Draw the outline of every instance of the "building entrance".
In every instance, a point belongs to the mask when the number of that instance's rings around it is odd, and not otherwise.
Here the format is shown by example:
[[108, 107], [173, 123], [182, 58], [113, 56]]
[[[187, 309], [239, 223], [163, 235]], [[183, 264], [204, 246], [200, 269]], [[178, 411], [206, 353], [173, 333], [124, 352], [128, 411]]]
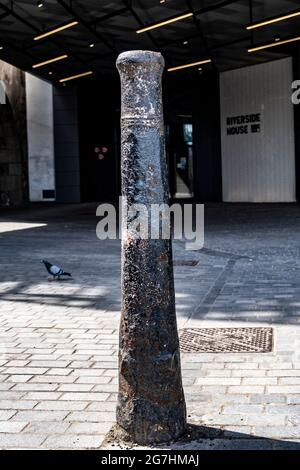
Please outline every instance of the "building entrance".
[[166, 126], [166, 149], [169, 163], [170, 185], [171, 196], [175, 199], [179, 199], [192, 198], [194, 194], [193, 187], [193, 124], [185, 122], [187, 123], [177, 123]]

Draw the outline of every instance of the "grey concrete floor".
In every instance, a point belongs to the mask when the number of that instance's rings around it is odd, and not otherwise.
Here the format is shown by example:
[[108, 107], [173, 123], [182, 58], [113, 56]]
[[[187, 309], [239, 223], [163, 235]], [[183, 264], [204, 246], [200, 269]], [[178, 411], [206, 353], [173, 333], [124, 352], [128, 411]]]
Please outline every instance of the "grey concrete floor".
[[[99, 448], [107, 432], [114, 422], [117, 386], [117, 351], [120, 302], [120, 242], [115, 240], [99, 241], [95, 233], [97, 221], [94, 204], [64, 206], [38, 205], [22, 211], [5, 211], [0, 216], [0, 448]], [[212, 326], [274, 326], [276, 341], [274, 352], [265, 354], [182, 354], [182, 362], [184, 383], [190, 423], [197, 427], [189, 442], [177, 444], [183, 448], [300, 448], [300, 237], [300, 211], [298, 205], [219, 205], [205, 206], [205, 248], [199, 252], [186, 252], [184, 242], [174, 242], [174, 260], [196, 260], [197, 266], [175, 266], [175, 273], [178, 328]], [[49, 282], [40, 259], [49, 259], [73, 273], [73, 281]]]

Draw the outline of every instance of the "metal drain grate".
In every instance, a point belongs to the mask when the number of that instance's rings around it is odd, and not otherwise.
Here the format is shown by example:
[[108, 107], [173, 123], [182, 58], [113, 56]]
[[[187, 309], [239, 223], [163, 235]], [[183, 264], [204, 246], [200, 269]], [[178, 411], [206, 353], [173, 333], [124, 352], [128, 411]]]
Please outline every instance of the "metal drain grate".
[[267, 328], [259, 327], [257, 328], [214, 328], [192, 329], [185, 329], [181, 330], [179, 335], [181, 351], [185, 353], [196, 353], [207, 352], [216, 353], [220, 352], [227, 353], [268, 353], [273, 351], [273, 328]]
[[197, 265], [199, 261], [197, 260], [174, 260], [173, 264], [175, 265], [173, 266], [197, 266]]

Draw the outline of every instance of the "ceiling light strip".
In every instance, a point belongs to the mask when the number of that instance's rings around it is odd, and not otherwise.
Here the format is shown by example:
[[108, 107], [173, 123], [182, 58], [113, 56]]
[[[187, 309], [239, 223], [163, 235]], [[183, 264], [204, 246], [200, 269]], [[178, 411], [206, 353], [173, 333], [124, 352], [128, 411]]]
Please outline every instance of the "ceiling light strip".
[[204, 60], [187, 64], [182, 65], [174, 67], [167, 69], [168, 72], [171, 72], [183, 69], [200, 65], [211, 63], [213, 61], [210, 59], [206, 59], [208, 60]]
[[93, 72], [91, 71], [87, 71], [89, 72], [86, 72], [79, 74], [64, 78], [59, 80], [60, 83], [62, 83], [79, 78], [93, 74]]
[[251, 53], [266, 49], [271, 48], [282, 45], [294, 42], [300, 41], [300, 36], [291, 39], [285, 40], [281, 40], [267, 44], [266, 44], [248, 49], [248, 52]]
[[50, 59], [46, 61], [33, 65], [32, 68], [37, 68], [42, 67], [46, 65], [60, 61], [65, 59], [68, 58], [68, 55], [61, 55], [63, 56], [59, 56], [52, 59]]
[[35, 37], [34, 38], [35, 41], [39, 40], [57, 33], [66, 29], [68, 29], [75, 26], [79, 24], [78, 21], [72, 21], [72, 22], [56, 28], [52, 30], [42, 34]]
[[283, 21], [296, 17], [300, 16], [300, 11], [295, 12], [291, 13], [278, 17], [264, 20], [260, 22], [249, 25], [246, 28], [247, 30], [251, 30], [259, 28], [273, 24], [279, 22]]
[[171, 18], [167, 20], [157, 23], [153, 24], [137, 30], [136, 31], [137, 34], [143, 33], [161, 27], [190, 17], [194, 15], [192, 14], [194, 13], [190, 12], [179, 16]]

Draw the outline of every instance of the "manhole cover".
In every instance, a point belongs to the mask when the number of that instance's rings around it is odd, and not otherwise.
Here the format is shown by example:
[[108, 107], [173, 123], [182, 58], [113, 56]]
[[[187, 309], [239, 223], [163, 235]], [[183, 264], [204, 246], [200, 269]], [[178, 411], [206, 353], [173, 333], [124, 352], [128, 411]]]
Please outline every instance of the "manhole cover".
[[176, 260], [173, 262], [174, 266], [197, 266], [198, 262], [197, 260]]
[[182, 329], [179, 334], [181, 351], [185, 353], [194, 353], [207, 352], [216, 353], [220, 352], [231, 353], [267, 353], [272, 352], [273, 346], [273, 328], [259, 328], [214, 328], [192, 329]]

